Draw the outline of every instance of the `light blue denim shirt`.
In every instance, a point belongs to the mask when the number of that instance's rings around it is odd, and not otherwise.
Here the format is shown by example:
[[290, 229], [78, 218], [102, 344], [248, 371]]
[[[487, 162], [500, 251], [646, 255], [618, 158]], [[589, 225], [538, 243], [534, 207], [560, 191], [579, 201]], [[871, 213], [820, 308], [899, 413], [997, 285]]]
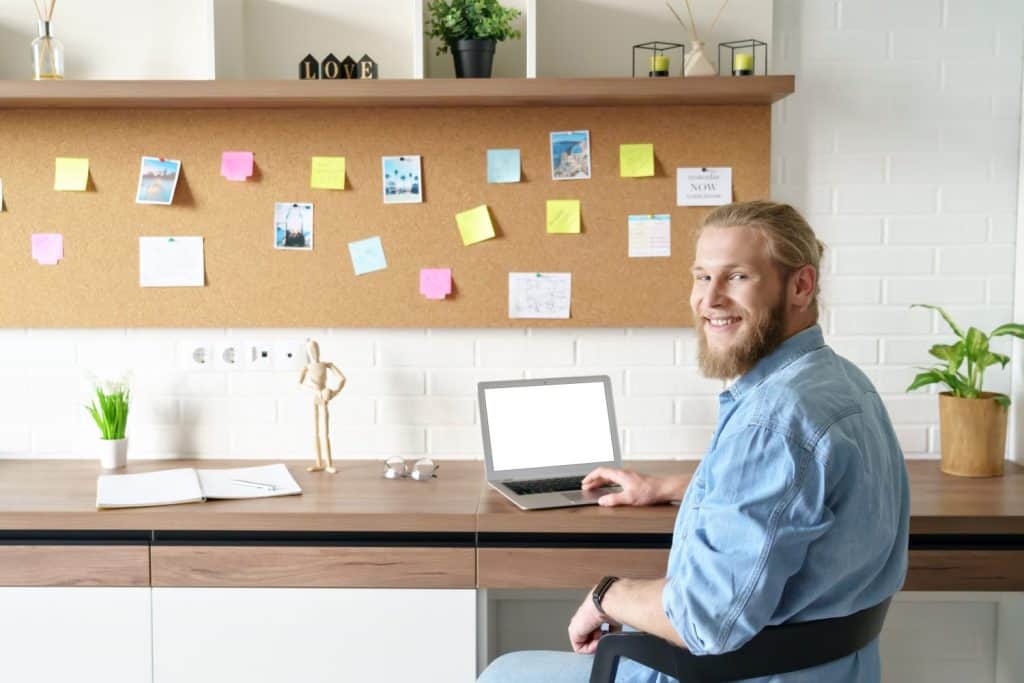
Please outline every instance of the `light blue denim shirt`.
[[[684, 495], [676, 521], [663, 598], [665, 612], [689, 649], [697, 655], [734, 651], [767, 625], [842, 616], [872, 606], [899, 590], [905, 578], [908, 557], [909, 487], [903, 454], [882, 401], [863, 372], [827, 347], [817, 324], [789, 338], [719, 396], [719, 420], [709, 448]], [[858, 652], [825, 665], [757, 681], [776, 683], [877, 683], [881, 680], [878, 639]], [[617, 681], [652, 683], [674, 680], [630, 661], [622, 661]]]

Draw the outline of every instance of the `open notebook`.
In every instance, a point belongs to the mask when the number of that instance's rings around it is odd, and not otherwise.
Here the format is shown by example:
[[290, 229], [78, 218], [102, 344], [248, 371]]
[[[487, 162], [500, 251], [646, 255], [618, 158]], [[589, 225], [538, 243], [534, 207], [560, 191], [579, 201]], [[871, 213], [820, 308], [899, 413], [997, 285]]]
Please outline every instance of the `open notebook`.
[[167, 505], [203, 501], [207, 499], [229, 499], [260, 498], [301, 494], [301, 489], [283, 463], [263, 466], [228, 469], [209, 469], [179, 468], [136, 474], [98, 475], [96, 507], [100, 509]]

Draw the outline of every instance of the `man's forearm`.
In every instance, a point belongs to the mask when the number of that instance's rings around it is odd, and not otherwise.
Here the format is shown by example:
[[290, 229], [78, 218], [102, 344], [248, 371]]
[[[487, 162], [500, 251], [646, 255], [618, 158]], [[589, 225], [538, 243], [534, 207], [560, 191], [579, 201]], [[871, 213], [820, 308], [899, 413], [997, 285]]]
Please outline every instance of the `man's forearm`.
[[602, 601], [603, 609], [612, 619], [637, 629], [660, 637], [681, 647], [685, 646], [675, 628], [664, 613], [662, 599], [666, 578], [650, 580], [620, 579], [609, 588]]
[[690, 475], [674, 475], [661, 478], [659, 482], [658, 493], [658, 500], [663, 501], [681, 500], [684, 495]]

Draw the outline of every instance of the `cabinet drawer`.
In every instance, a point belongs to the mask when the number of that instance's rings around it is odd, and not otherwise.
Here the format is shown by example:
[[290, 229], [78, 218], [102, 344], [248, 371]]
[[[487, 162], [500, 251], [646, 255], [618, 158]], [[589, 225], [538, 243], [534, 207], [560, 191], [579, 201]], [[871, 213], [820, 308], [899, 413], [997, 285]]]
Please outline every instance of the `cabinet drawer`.
[[144, 587], [149, 585], [149, 550], [147, 545], [0, 545], [0, 586], [105, 586]]
[[470, 547], [449, 548], [439, 547], [326, 547], [224, 546], [152, 546], [152, 586], [288, 587], [357, 588], [472, 588], [475, 582], [474, 549]]
[[482, 588], [591, 588], [605, 574], [648, 579], [664, 577], [667, 564], [668, 550], [654, 549], [560, 548], [488, 548], [478, 549], [478, 586]]
[[908, 574], [903, 590], [916, 591], [1024, 591], [1024, 550], [989, 550], [944, 549], [940, 550], [910, 550]]

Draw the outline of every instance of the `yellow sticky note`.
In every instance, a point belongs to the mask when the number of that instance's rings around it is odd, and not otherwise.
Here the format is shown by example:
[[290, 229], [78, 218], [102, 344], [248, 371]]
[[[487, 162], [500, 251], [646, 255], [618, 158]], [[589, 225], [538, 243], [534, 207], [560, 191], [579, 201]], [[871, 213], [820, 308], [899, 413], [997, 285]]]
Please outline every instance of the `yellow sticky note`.
[[620, 177], [649, 177], [654, 175], [654, 149], [651, 143], [643, 144], [620, 144]]
[[563, 234], [580, 233], [580, 200], [548, 200], [546, 218], [547, 232]]
[[89, 172], [89, 160], [85, 158], [69, 158], [57, 157], [56, 166], [54, 189], [60, 191], [86, 191]]
[[313, 156], [312, 162], [311, 187], [315, 189], [336, 189], [341, 190], [345, 189], [345, 157], [323, 157]]
[[472, 244], [493, 238], [495, 235], [487, 205], [481, 205], [472, 209], [456, 214], [456, 219], [464, 246]]

